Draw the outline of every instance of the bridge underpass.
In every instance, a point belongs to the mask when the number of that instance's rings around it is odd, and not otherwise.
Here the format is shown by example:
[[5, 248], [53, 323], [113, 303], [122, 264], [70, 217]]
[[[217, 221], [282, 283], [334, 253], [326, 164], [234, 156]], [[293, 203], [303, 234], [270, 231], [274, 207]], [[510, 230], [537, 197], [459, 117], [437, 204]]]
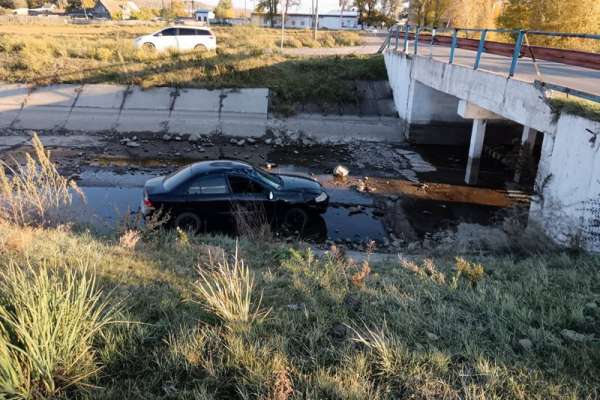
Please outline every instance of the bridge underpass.
[[[600, 141], [595, 138], [600, 132], [600, 122], [579, 116], [563, 113], [557, 114], [547, 100], [558, 91], [579, 95], [585, 98], [600, 101], [600, 58], [594, 53], [586, 66], [593, 66], [598, 60], [597, 69], [568, 65], [550, 61], [537, 62], [523, 57], [520, 51], [515, 50], [515, 57], [484, 53], [485, 42], [480, 43], [479, 51], [430, 45], [418, 46], [415, 54], [414, 42], [399, 40], [397, 46], [393, 37], [388, 42], [384, 56], [398, 114], [404, 122], [404, 134], [408, 140], [419, 143], [455, 144], [469, 143], [469, 156], [465, 171], [465, 184], [477, 184], [480, 161], [485, 142], [511, 140], [516, 134], [521, 142], [521, 158], [532, 157], [539, 161], [529, 219], [539, 223], [551, 237], [561, 243], [571, 242], [576, 235], [587, 249], [600, 250], [600, 159], [597, 155]], [[514, 180], [518, 182], [522, 177], [521, 167], [515, 166]], [[540, 155], [532, 154], [535, 147]], [[549, 84], [554, 90], [547, 90]]]

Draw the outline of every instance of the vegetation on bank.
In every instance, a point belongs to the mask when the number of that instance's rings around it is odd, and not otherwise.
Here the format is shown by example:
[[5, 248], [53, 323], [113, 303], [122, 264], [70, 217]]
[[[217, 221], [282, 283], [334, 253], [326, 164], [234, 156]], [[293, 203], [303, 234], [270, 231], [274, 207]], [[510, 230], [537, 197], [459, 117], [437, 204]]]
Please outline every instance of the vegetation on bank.
[[[383, 262], [352, 261], [338, 247], [319, 257], [300, 243], [281, 243], [251, 234], [238, 240], [222, 236], [191, 236], [181, 231], [165, 231], [127, 220], [110, 235], [99, 235], [88, 229], [64, 223], [65, 214], [49, 212], [67, 205], [51, 201], [37, 220], [0, 220], [0, 347], [0, 397], [31, 399], [69, 398], [136, 399], [382, 399], [419, 398], [482, 399], [486, 398], [531, 399], [596, 398], [600, 384], [600, 261], [598, 257], [579, 253], [553, 252], [523, 256], [508, 255], [473, 259], [447, 256]], [[19, 185], [21, 171], [14, 167], [15, 174], [3, 174], [10, 183], [0, 199], [3, 205], [16, 200], [5, 193], [23, 188], [28, 192], [21, 210], [36, 206], [36, 192], [52, 193], [49, 200], [62, 198], [63, 181], [49, 179], [45, 185]]]
[[[273, 91], [275, 109], [290, 113], [295, 103], [310, 102], [323, 104], [355, 103], [354, 80], [386, 78], [382, 56], [359, 56], [308, 58], [286, 56], [278, 51], [279, 34], [276, 30], [250, 27], [214, 28], [220, 48], [215, 52], [159, 53], [133, 48], [132, 38], [152, 31], [160, 27], [51, 25], [42, 28], [36, 25], [0, 26], [0, 81], [15, 82], [30, 82], [42, 85], [54, 83], [107, 82], [147, 86], [166, 86], [214, 88], [235, 87], [269, 87]], [[311, 32], [298, 30], [286, 33], [285, 47], [327, 47], [359, 44], [360, 36], [352, 32], [321, 32], [315, 41]]]
[[563, 112], [600, 122], [600, 103], [593, 102], [585, 99], [571, 96], [554, 96], [547, 99], [548, 102], [552, 110], [557, 117]]

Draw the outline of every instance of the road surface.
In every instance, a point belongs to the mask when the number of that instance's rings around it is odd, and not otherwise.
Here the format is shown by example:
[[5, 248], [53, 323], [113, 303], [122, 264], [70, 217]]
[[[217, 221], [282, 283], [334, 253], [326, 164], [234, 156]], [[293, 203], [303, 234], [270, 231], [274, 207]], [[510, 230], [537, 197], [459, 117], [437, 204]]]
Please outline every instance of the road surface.
[[[536, 61], [540, 74], [537, 74], [533, 61], [529, 58], [519, 59], [516, 73], [514, 78], [529, 82], [537, 80], [562, 86], [600, 96], [600, 70], [596, 70], [541, 60]], [[322, 56], [360, 54], [375, 54], [385, 38], [373, 36], [368, 36], [362, 46], [330, 48], [310, 48], [284, 49], [284, 54], [300, 56]], [[512, 58], [493, 54], [484, 53], [481, 59], [479, 69], [496, 73], [507, 76]], [[424, 43], [419, 49], [419, 55], [433, 58], [448, 63], [450, 48], [441, 46], [430, 46]], [[475, 51], [461, 49], [456, 49], [454, 63], [470, 67], [474, 66], [476, 55]], [[413, 52], [413, 43], [409, 42], [409, 53]]]

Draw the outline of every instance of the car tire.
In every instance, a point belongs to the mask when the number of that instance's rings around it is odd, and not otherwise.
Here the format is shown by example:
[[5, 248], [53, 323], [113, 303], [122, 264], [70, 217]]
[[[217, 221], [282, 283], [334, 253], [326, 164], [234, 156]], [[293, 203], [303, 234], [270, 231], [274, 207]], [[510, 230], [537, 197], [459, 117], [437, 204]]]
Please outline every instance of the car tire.
[[201, 220], [198, 215], [192, 212], [183, 212], [178, 214], [174, 222], [174, 226], [184, 231], [189, 232], [196, 234], [200, 231], [203, 225]]
[[203, 52], [208, 50], [206, 46], [202, 44], [199, 44], [194, 47], [194, 51], [203, 51]]
[[152, 43], [148, 42], [146, 44], [145, 42], [142, 46], [143, 49], [148, 51], [152, 51], [156, 50], [156, 46]]
[[307, 224], [309, 218], [308, 214], [305, 210], [298, 208], [292, 208], [285, 213], [283, 223], [287, 231], [297, 231], [301, 233], [303, 232]]

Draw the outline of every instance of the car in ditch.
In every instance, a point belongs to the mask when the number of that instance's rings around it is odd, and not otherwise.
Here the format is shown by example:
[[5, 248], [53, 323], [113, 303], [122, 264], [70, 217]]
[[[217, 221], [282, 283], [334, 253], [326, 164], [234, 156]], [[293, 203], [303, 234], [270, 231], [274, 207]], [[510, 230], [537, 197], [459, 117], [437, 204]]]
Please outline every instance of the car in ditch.
[[160, 210], [164, 215], [168, 215], [170, 224], [179, 228], [196, 233], [216, 230], [226, 227], [239, 227], [240, 221], [252, 224], [257, 220], [263, 220], [268, 223], [288, 227], [293, 230], [302, 229], [309, 221], [312, 216], [324, 213], [328, 207], [329, 196], [319, 182], [307, 176], [272, 173], [244, 162], [232, 160], [215, 160], [198, 162], [187, 166], [169, 175], [150, 179], [145, 183], [141, 208], [143, 215], [148, 216]]
[[217, 46], [215, 34], [210, 29], [205, 27], [185, 26], [171, 26], [145, 36], [137, 37], [134, 41], [135, 48], [144, 48], [150, 50], [164, 51], [170, 49], [182, 51], [199, 50], [214, 50]]

